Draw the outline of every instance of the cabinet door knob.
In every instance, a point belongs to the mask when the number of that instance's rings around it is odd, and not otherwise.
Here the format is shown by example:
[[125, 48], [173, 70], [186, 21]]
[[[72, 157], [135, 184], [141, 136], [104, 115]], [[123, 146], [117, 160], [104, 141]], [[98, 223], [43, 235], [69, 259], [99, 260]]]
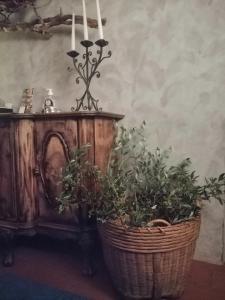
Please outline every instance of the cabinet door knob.
[[33, 173], [35, 176], [39, 176], [40, 174], [39, 168], [37, 167], [33, 169]]

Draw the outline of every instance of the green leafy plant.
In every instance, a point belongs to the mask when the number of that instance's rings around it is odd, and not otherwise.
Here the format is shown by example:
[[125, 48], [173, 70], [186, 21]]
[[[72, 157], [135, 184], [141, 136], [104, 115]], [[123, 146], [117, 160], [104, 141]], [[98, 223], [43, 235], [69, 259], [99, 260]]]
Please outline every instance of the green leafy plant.
[[[101, 222], [119, 218], [122, 222], [132, 226], [149, 226], [149, 222], [154, 219], [164, 219], [172, 224], [189, 219], [198, 215], [201, 205], [201, 200], [208, 200], [212, 197], [217, 198], [222, 204], [222, 197], [225, 191], [225, 174], [221, 174], [218, 178], [212, 178], [206, 179], [203, 185], [198, 185], [198, 177], [191, 168], [191, 160], [188, 158], [172, 166], [169, 161], [170, 150], [162, 151], [158, 148], [153, 151], [151, 151], [145, 137], [144, 130], [145, 125], [144, 122], [140, 128], [130, 128], [120, 127], [117, 137], [114, 144], [106, 173], [101, 173], [96, 167], [92, 166], [86, 161], [81, 160], [81, 157], [85, 156], [83, 150], [76, 150], [75, 155], [65, 170], [63, 181], [64, 191], [61, 198], [64, 206], [71, 202], [77, 205], [84, 200], [88, 202], [89, 208], [89, 213], [95, 215]], [[92, 178], [95, 182], [95, 192], [89, 190], [83, 183], [86, 176]]]
[[164, 219], [173, 224], [197, 216], [201, 207], [201, 200], [208, 200], [213, 196], [222, 203], [222, 196], [225, 190], [225, 174], [221, 174], [218, 178], [212, 178], [206, 179], [203, 185], [198, 185], [198, 177], [191, 169], [191, 160], [187, 158], [175, 165], [170, 165], [169, 160], [170, 150], [161, 152], [158, 147], [155, 151], [151, 151], [144, 134], [144, 122], [141, 127], [128, 129], [121, 127], [113, 148], [111, 157], [108, 168], [107, 173], [100, 178], [101, 186], [101, 191], [99, 203], [94, 210], [99, 220], [104, 221], [108, 219], [114, 219], [119, 218], [128, 225], [137, 226], [147, 226], [150, 221], [154, 219]]
[[87, 158], [88, 149], [92, 146], [89, 144], [87, 144], [75, 149], [70, 155], [70, 159], [65, 167], [63, 171], [62, 178], [62, 192], [58, 200], [59, 204], [59, 213], [63, 212], [66, 208], [73, 209], [77, 210], [80, 206], [87, 205], [87, 206], [95, 200], [96, 194], [96, 181], [98, 177], [98, 169], [91, 164]]

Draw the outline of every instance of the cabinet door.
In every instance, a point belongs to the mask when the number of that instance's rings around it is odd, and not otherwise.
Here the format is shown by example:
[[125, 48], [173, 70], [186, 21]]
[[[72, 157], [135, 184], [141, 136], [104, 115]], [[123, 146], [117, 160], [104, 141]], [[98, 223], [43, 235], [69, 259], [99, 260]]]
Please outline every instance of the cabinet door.
[[39, 214], [40, 220], [49, 222], [70, 223], [74, 223], [75, 219], [74, 215], [68, 212], [60, 216], [57, 210], [57, 198], [61, 192], [61, 179], [62, 171], [69, 158], [70, 152], [78, 145], [77, 136], [77, 120], [56, 120], [41, 120], [35, 122], [35, 133], [36, 141], [35, 145], [37, 157], [37, 170], [36, 170], [38, 186], [37, 191], [37, 201], [39, 204]]
[[15, 199], [16, 195], [15, 188], [14, 175], [15, 173], [13, 161], [14, 144], [13, 140], [12, 123], [8, 120], [0, 120], [0, 179], [0, 220], [9, 220], [16, 219], [16, 210]]

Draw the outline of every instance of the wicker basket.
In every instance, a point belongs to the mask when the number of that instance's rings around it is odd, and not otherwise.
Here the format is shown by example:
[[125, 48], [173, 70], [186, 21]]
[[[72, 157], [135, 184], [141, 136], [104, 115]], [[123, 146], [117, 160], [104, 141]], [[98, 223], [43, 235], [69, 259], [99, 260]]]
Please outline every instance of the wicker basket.
[[198, 236], [200, 225], [200, 217], [174, 225], [153, 227], [149, 228], [126, 228], [118, 221], [112, 221], [99, 225], [99, 231], [102, 239], [105, 261], [108, 268], [115, 287], [125, 298], [134, 299], [174, 299], [178, 298], [182, 295], [184, 288], [185, 280], [188, 274], [193, 256], [196, 242]]

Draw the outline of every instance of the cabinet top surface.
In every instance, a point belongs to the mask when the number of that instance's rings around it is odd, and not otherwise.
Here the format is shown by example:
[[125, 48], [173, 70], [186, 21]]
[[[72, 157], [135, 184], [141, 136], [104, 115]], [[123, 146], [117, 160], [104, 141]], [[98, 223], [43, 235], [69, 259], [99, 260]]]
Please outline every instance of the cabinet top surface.
[[3, 119], [48, 119], [46, 120], [53, 119], [64, 119], [68, 118], [68, 119], [72, 118], [76, 119], [83, 118], [109, 118], [113, 119], [120, 120], [124, 118], [124, 115], [112, 113], [110, 112], [88, 112], [84, 111], [86, 112], [70, 112], [50, 113], [32, 113], [28, 114], [10, 113], [0, 113], [0, 120]]

